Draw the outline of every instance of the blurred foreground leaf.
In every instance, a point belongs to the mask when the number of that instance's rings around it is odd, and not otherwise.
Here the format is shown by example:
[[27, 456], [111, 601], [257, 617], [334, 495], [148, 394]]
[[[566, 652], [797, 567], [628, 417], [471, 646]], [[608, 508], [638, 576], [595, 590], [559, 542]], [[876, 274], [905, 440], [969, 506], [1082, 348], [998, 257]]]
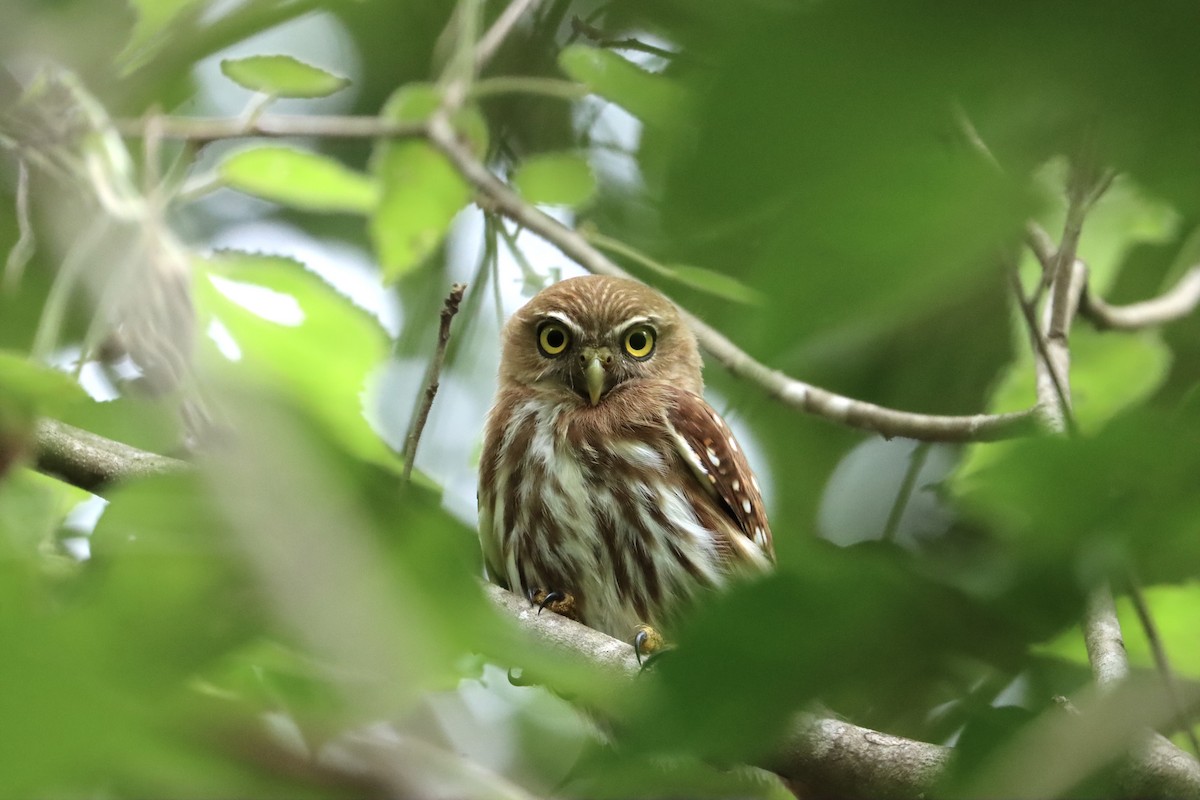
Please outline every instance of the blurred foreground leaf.
[[229, 371], [278, 387], [286, 387], [352, 451], [379, 464], [396, 464], [396, 458], [373, 431], [362, 414], [362, 394], [370, 373], [384, 361], [387, 351], [386, 335], [378, 323], [298, 262], [288, 259], [227, 251], [196, 262], [200, 272], [195, 289], [206, 329], [218, 322], [231, 338], [237, 351], [222, 358], [211, 347], [207, 352], [210, 366], [221, 372]]

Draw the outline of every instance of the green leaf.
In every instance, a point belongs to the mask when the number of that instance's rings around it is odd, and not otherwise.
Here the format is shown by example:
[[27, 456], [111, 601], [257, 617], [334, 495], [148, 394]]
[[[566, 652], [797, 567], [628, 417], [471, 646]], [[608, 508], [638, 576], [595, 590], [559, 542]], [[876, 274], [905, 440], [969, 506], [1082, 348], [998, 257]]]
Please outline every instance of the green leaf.
[[247, 89], [279, 97], [304, 98], [317, 98], [333, 94], [349, 84], [349, 80], [285, 55], [261, 55], [237, 59], [224, 59], [221, 63], [221, 70], [227, 77]]
[[[284, 388], [346, 449], [364, 459], [385, 466], [394, 466], [397, 460], [364, 419], [362, 395], [369, 376], [387, 357], [387, 337], [376, 321], [299, 263], [290, 259], [227, 251], [196, 262], [200, 278], [196, 283], [196, 298], [201, 311], [200, 329], [207, 329], [215, 319], [230, 333], [239, 351], [235, 362], [217, 355], [210, 347], [203, 352], [216, 372], [233, 371], [242, 378], [271, 383], [275, 389]], [[263, 317], [221, 282], [230, 281], [270, 298]], [[272, 321], [270, 307], [287, 312]]]
[[[413, 271], [440, 246], [454, 218], [471, 199], [471, 189], [450, 162], [430, 144], [422, 140], [396, 141], [380, 142], [372, 159], [371, 170], [381, 186], [381, 197], [370, 223], [370, 231], [386, 280], [395, 281]], [[386, 103], [381, 117], [399, 122], [419, 121], [427, 118], [440, 104], [440, 96], [435, 87], [425, 84], [414, 84], [400, 88]], [[476, 109], [469, 107], [459, 112], [452, 122], [477, 155], [486, 151], [487, 125]]]
[[372, 167], [382, 186], [382, 196], [370, 224], [370, 231], [386, 280], [392, 283], [414, 270], [439, 247], [456, 215], [471, 198], [470, 187], [441, 153], [424, 141], [387, 143]]
[[643, 70], [610, 50], [573, 43], [561, 52], [558, 59], [559, 67], [571, 78], [585, 83], [596, 93], [622, 106], [632, 114], [647, 123], [665, 126], [680, 125], [686, 115], [687, 105], [684, 89], [670, 79]]
[[673, 278], [683, 284], [715, 296], [735, 302], [747, 304], [759, 304], [763, 302], [763, 296], [756, 290], [726, 274], [696, 266], [680, 264], [665, 265]]
[[512, 178], [513, 185], [526, 200], [536, 204], [557, 205], [577, 208], [591, 199], [597, 189], [596, 180], [586, 159], [578, 155], [569, 153], [548, 153], [528, 159], [519, 166]]
[[[1157, 412], [1132, 412], [1121, 416], [1095, 435], [1073, 438], [1043, 437], [1014, 441], [959, 494], [964, 508], [1003, 543], [1009, 582], [1025, 582], [1050, 575], [1070, 575], [1073, 585], [1096, 583], [1133, 566], [1147, 583], [1191, 578], [1200, 567], [1200, 542], [1195, 535], [1195, 520], [1200, 517], [1200, 495], [1196, 494], [1194, 476], [1200, 472], [1200, 420]], [[1025, 587], [1036, 594], [1037, 586]]]
[[379, 187], [370, 177], [347, 168], [333, 159], [314, 153], [281, 146], [265, 146], [234, 153], [219, 166], [220, 174], [230, 187], [264, 199], [302, 209], [323, 212], [369, 213], [378, 202]]

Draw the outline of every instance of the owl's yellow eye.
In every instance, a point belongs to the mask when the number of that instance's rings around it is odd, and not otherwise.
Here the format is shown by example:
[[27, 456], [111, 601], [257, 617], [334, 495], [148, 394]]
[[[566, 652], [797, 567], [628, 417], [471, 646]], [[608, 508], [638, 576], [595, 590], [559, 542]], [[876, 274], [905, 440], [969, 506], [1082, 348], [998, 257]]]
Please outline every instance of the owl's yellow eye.
[[549, 321], [542, 324], [538, 330], [538, 346], [541, 353], [547, 357], [556, 357], [564, 352], [569, 343], [569, 334], [566, 328], [559, 322]]
[[638, 360], [644, 360], [652, 354], [655, 344], [655, 335], [653, 329], [644, 325], [638, 325], [626, 332], [624, 339], [624, 347], [628, 355]]

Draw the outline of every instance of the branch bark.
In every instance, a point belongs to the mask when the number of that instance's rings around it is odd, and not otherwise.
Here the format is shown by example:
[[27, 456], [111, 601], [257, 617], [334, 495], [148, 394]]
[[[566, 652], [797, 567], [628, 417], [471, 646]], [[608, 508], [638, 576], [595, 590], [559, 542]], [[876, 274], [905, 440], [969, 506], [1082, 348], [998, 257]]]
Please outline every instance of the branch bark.
[[1127, 305], [1111, 305], [1088, 289], [1083, 292], [1078, 313], [1100, 330], [1132, 331], [1165, 324], [1182, 318], [1192, 313], [1200, 303], [1200, 264], [1189, 269], [1173, 287], [1158, 297]]
[[37, 469], [88, 491], [99, 493], [112, 484], [127, 480], [182, 471], [191, 467], [186, 462], [141, 450], [74, 427], [55, 420], [44, 419], [38, 423], [36, 434], [36, 465]]

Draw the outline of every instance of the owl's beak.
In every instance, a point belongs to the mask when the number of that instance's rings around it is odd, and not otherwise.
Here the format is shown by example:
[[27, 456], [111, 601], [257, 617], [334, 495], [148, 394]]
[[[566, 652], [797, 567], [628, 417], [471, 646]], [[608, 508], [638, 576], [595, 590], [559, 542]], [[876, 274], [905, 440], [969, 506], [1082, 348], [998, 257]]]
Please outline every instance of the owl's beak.
[[583, 368], [585, 380], [591, 405], [596, 406], [604, 392], [606, 380], [606, 372], [605, 365], [612, 362], [612, 356], [608, 348], [585, 348], [582, 354]]

